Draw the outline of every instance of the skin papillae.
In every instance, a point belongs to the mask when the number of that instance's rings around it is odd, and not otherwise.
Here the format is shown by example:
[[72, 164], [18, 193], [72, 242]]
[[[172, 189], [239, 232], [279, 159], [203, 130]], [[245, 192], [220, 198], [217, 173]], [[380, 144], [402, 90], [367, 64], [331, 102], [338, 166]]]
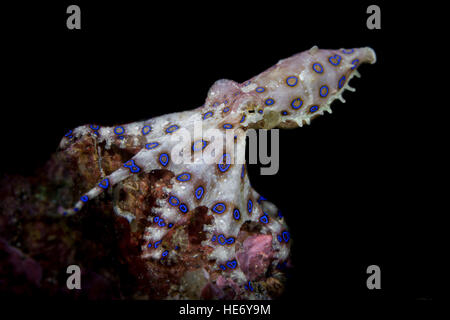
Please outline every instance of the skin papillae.
[[[59, 144], [62, 149], [66, 149], [83, 135], [92, 135], [99, 143], [103, 141], [108, 149], [112, 144], [122, 149], [129, 143], [140, 150], [128, 161], [82, 195], [79, 201], [70, 209], [61, 208], [60, 213], [64, 215], [76, 214], [86, 203], [130, 176], [144, 174], [153, 170], [164, 169], [174, 173], [173, 184], [152, 209], [152, 224], [144, 231], [145, 247], [149, 258], [160, 259], [168, 254], [160, 245], [168, 231], [167, 225], [177, 226], [186, 222], [186, 213], [202, 206], [208, 208], [208, 214], [213, 217], [211, 224], [205, 225], [203, 229], [208, 235], [205, 244], [213, 248], [210, 258], [216, 260], [218, 268], [233, 269], [235, 282], [244, 284], [248, 281], [236, 262], [234, 242], [242, 225], [249, 221], [261, 224], [261, 233], [271, 235], [276, 261], [286, 260], [289, 253], [289, 235], [284, 219], [279, 216], [276, 206], [264, 199], [251, 187], [244, 163], [234, 162], [227, 148], [222, 152], [215, 152], [213, 163], [199, 160], [189, 163], [173, 161], [171, 152], [181, 142], [173, 137], [181, 132], [188, 132], [192, 138], [184, 144], [195, 156], [207, 153], [216, 146], [210, 138], [200, 134], [214, 128], [225, 139], [227, 132], [232, 132], [232, 149], [245, 151], [246, 131], [250, 129], [294, 128], [308, 124], [315, 117], [331, 111], [330, 105], [336, 98], [344, 102], [342, 94], [345, 89], [355, 91], [348, 85], [349, 79], [358, 74], [357, 67], [363, 63], [376, 63], [375, 52], [370, 47], [352, 49], [324, 50], [314, 47], [309, 50], [280, 61], [272, 67], [242, 84], [229, 80], [218, 80], [210, 89], [204, 105], [194, 110], [169, 114], [146, 120], [113, 127], [102, 127], [95, 125], [85, 125], [69, 131]], [[199, 135], [197, 128], [202, 128]]]

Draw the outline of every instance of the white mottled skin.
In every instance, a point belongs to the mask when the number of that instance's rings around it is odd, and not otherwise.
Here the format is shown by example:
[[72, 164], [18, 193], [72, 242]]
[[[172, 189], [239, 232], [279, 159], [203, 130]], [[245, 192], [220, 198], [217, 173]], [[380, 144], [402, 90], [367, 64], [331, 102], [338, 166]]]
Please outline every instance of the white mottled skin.
[[[164, 151], [169, 154], [176, 143], [172, 138], [177, 132], [169, 133], [164, 132], [168, 127], [175, 124], [194, 135], [194, 123], [200, 121], [203, 131], [216, 127], [224, 135], [227, 130], [223, 129], [223, 124], [231, 124], [234, 130], [236, 146], [245, 150], [245, 136], [247, 128], [292, 128], [309, 124], [312, 118], [327, 111], [331, 113], [330, 103], [337, 98], [343, 100], [341, 96], [344, 89], [355, 90], [348, 86], [348, 82], [357, 72], [353, 62], [358, 59], [358, 65], [362, 63], [374, 63], [376, 59], [374, 51], [369, 47], [347, 50], [321, 50], [314, 46], [309, 50], [280, 61], [274, 66], [250, 80], [240, 84], [230, 80], [219, 80], [211, 87], [204, 105], [193, 110], [165, 115], [147, 120], [124, 125], [126, 139], [120, 141], [114, 133], [114, 127], [102, 127], [95, 136], [98, 142], [106, 142], [107, 149], [113, 144], [123, 147], [131, 145], [143, 147], [132, 159], [142, 169], [140, 173], [158, 169], [171, 170], [176, 176], [187, 171], [191, 174], [191, 181], [179, 182], [174, 177], [172, 190], [167, 190], [167, 198], [171, 195], [175, 196], [192, 211], [197, 207], [202, 206], [209, 208], [208, 214], [213, 216], [213, 224], [203, 226], [208, 235], [207, 240], [202, 244], [215, 248], [208, 258], [216, 260], [218, 266], [236, 258], [234, 244], [222, 246], [210, 240], [212, 236], [222, 234], [226, 237], [237, 237], [242, 224], [247, 221], [261, 224], [263, 233], [272, 235], [272, 244], [276, 251], [274, 264], [288, 258], [289, 244], [279, 242], [276, 237], [287, 228], [285, 222], [277, 216], [278, 210], [276, 206], [267, 201], [257, 202], [259, 195], [251, 186], [246, 172], [241, 179], [241, 164], [232, 164], [226, 173], [219, 173], [217, 164], [209, 164], [202, 162], [194, 164], [176, 164], [171, 161], [164, 168], [159, 161], [159, 154]], [[172, 222], [175, 226], [186, 222], [187, 214], [183, 214], [165, 199], [159, 199], [152, 213], [164, 219], [166, 223]], [[163, 239], [168, 230], [153, 224], [145, 230], [144, 239], [151, 243]], [[59, 145], [63, 148], [67, 148], [73, 140], [87, 134], [93, 135], [93, 130], [87, 125], [73, 129], [73, 138], [64, 137]], [[121, 167], [109, 175], [109, 188], [133, 174], [128, 168]], [[240, 286], [248, 281], [239, 266], [231, 271], [231, 276]], [[157, 259], [161, 258], [163, 250], [161, 245], [156, 249], [143, 246], [147, 256]], [[96, 185], [85, 194], [92, 200], [105, 190]], [[226, 211], [219, 215], [211, 210], [216, 202], [224, 202], [227, 206]], [[200, 201], [194, 198], [195, 188], [201, 184], [206, 190]], [[302, 106], [296, 110], [291, 107], [292, 100], [300, 97], [303, 102]], [[327, 85], [329, 89], [327, 97], [319, 97], [319, 87]], [[317, 62], [323, 66], [323, 73], [316, 73], [311, 66]], [[147, 150], [144, 145], [151, 142], [161, 143], [156, 149]], [[294, 77], [298, 80], [295, 86], [288, 86], [285, 80], [289, 77]], [[339, 54], [341, 59], [338, 65], [331, 64], [329, 58]], [[258, 220], [265, 211], [269, 217], [269, 222], [264, 224]], [[144, 125], [150, 125], [152, 129], [150, 133], [144, 136], [141, 131]], [[233, 208], [239, 208], [241, 217], [238, 221], [233, 218]], [[253, 202], [253, 212], [249, 214], [246, 207], [250, 198]], [[215, 114], [211, 117], [202, 121], [203, 115], [210, 111]], [[268, 98], [275, 99], [274, 104], [268, 106], [264, 103]], [[341, 88], [337, 86], [342, 76], [347, 77]], [[82, 209], [83, 202], [78, 201], [73, 208]], [[264, 93], [255, 92], [257, 87], [265, 87]], [[313, 112], [309, 109], [316, 104], [319, 110]], [[213, 146], [210, 142], [203, 151], [207, 151]], [[65, 211], [69, 214], [76, 213], [71, 209]], [[222, 111], [227, 107], [231, 108], [228, 113]], [[240, 123], [244, 114], [246, 119]], [[262, 115], [257, 110], [264, 110]]]

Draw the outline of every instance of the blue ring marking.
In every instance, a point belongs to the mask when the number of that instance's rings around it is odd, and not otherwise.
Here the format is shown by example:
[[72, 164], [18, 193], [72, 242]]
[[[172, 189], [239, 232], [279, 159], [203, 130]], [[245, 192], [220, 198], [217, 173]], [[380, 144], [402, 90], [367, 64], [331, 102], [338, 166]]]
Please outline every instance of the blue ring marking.
[[118, 136], [119, 139], [124, 139], [124, 136]]
[[312, 113], [317, 111], [318, 110], [318, 106], [317, 105], [313, 105], [312, 107], [311, 105], [310, 112]]
[[168, 250], [165, 250], [162, 254], [163, 258], [164, 257], [168, 255]]
[[181, 182], [189, 181], [191, 179], [191, 175], [188, 173], [183, 173], [178, 176], [177, 177], [176, 179]]
[[259, 203], [261, 203], [261, 201], [264, 201], [268, 199], [264, 197], [265, 196], [260, 195], [257, 201]]
[[253, 288], [251, 284], [251, 281], [248, 281], [248, 285], [245, 285], [245, 287], [248, 291], [249, 290], [253, 292], [254, 289]]
[[83, 202], [87, 202], [89, 200], [88, 197], [89, 196], [84, 195], [82, 196], [81, 196], [80, 200]]
[[312, 68], [315, 72], [320, 74], [323, 73], [323, 66], [319, 63], [314, 63], [312, 67]]
[[73, 138], [72, 137], [71, 133], [72, 135], [72, 130], [69, 130], [65, 135], [65, 137]]
[[[170, 196], [169, 200], [168, 200], [170, 205], [174, 206], [178, 206], [180, 203], [179, 199], [174, 196]], [[175, 200], [175, 202], [172, 201]]]
[[164, 223], [164, 219], [159, 219], [158, 224], [160, 227], [163, 227], [167, 224]]
[[98, 137], [99, 135], [98, 131], [94, 131], [94, 135], [95, 133]]
[[[286, 83], [287, 85], [292, 87], [296, 86], [298, 82], [298, 78], [295, 76], [291, 76], [286, 79]], [[295, 83], [292, 84], [292, 82], [291, 80], [295, 80]], [[290, 81], [291, 81], [291, 83], [289, 83]]]
[[109, 186], [109, 180], [110, 179], [106, 178], [103, 180], [98, 184], [99, 186], [100, 187], [104, 189], [107, 189]]
[[346, 79], [345, 75], [341, 77], [338, 83], [338, 89], [341, 89], [344, 85]]
[[213, 235], [212, 239], [210, 240], [213, 242], [217, 241], [216, 240], [216, 235]]
[[78, 210], [80, 209], [76, 207], [75, 206], [73, 210], [76, 212], [80, 211]]
[[298, 98], [294, 99], [291, 103], [291, 107], [296, 110], [300, 108], [303, 104], [303, 102], [301, 98]]
[[278, 213], [278, 217], [281, 219], [283, 216], [282, 212], [279, 210]]
[[259, 220], [263, 223], [266, 224], [269, 222], [269, 219], [266, 213], [263, 213], [265, 214], [261, 216]]
[[227, 107], [223, 109], [224, 114], [225, 113], [229, 112], [229, 107]]
[[235, 238], [233, 237], [228, 237], [230, 238], [226, 239], [226, 243], [231, 245], [232, 244], [235, 242]]
[[280, 243], [283, 241], [282, 237], [279, 235], [278, 234], [277, 238]]
[[350, 50], [343, 49], [342, 52], [345, 54], [350, 54], [354, 52], [354, 49], [350, 49]]
[[161, 165], [165, 166], [167, 165], [169, 161], [169, 157], [168, 154], [164, 153], [162, 153], [159, 158], [159, 163], [160, 161]]
[[160, 240], [156, 242], [155, 241], [154, 248], [155, 246], [155, 250], [159, 245], [161, 242], [161, 240]]
[[175, 250], [179, 250], [180, 247], [177, 245], [176, 247], [175, 245]]
[[150, 133], [151, 129], [151, 127], [147, 125], [143, 127], [142, 130], [141, 129], [143, 135], [148, 135], [146, 134]]
[[125, 163], [124, 162], [124, 167], [129, 168], [131, 173], [136, 173], [140, 171], [140, 169], [135, 163], [133, 159], [130, 159], [130, 160]]
[[225, 99], [224, 104], [228, 104], [228, 100], [226, 100]]
[[204, 193], [204, 188], [201, 186], [199, 186], [195, 191], [195, 197], [199, 200], [201, 199]]
[[249, 213], [252, 213], [253, 203], [251, 199], [248, 200], [247, 208]]
[[240, 121], [240, 123], [244, 122], [246, 117], [247, 116], [243, 115]]
[[169, 223], [168, 226], [168, 228], [172, 228], [173, 227], [173, 223]]
[[233, 126], [230, 124], [224, 124], [223, 127], [225, 129], [231, 129]]
[[[193, 151], [196, 152], [194, 151], [199, 151], [205, 148], [207, 144], [208, 143], [204, 140], [199, 140], [195, 142], [194, 143], [192, 147]], [[200, 148], [197, 146], [200, 142], [201, 143], [201, 147]]]
[[232, 269], [236, 268], [237, 264], [237, 262], [234, 258], [234, 260], [229, 261], [226, 263], [229, 268]]
[[157, 142], [151, 142], [153, 143], [149, 143], [145, 145], [146, 149], [153, 149], [157, 147], [158, 145], [159, 147], [159, 143]]
[[63, 214], [65, 217], [67, 215], [67, 211], [64, 211]]
[[282, 114], [283, 115], [287, 115], [287, 111], [283, 111]]
[[[216, 203], [212, 209], [212, 211], [213, 211], [218, 214], [222, 214], [226, 209], [226, 205], [223, 203], [217, 203], [217, 205]], [[221, 209], [223, 210], [220, 210]]]
[[212, 116], [213, 114], [213, 112], [211, 111], [206, 113], [203, 115], [203, 120], [204, 120]]
[[240, 213], [239, 209], [235, 208], [237, 209], [234, 209], [233, 215], [235, 220], [239, 220], [240, 218]]
[[241, 178], [244, 178], [245, 170], [245, 166], [243, 163], [241, 170]]
[[[231, 162], [229, 153], [228, 155], [227, 153], [223, 154], [222, 159], [222, 163], [220, 163], [219, 162], [218, 167], [221, 172], [226, 172], [229, 168], [231, 166], [230, 162]], [[226, 158], [225, 161], [225, 165], [223, 162], [224, 162], [224, 158]]]
[[[332, 65], [336, 66], [340, 64], [341, 60], [342, 59], [340, 55], [336, 54], [335, 56], [331, 56], [329, 57], [329, 61]], [[335, 61], [337, 62], [332, 62]]]
[[156, 216], [153, 218], [153, 222], [157, 223], [159, 221], [159, 217]]
[[[114, 128], [114, 132], [116, 135], [120, 135], [124, 133], [125, 131], [125, 130], [122, 126], [118, 126]], [[121, 130], [121, 132], [119, 132], [118, 133], [118, 129], [120, 129], [119, 131]]]
[[149, 241], [148, 246], [149, 249], [150, 247], [151, 249], [152, 245]]
[[213, 107], [217, 107], [219, 104], [220, 103], [216, 102], [213, 104]]
[[263, 87], [258, 87], [254, 90], [258, 93], [261, 93], [265, 91], [265, 88]]
[[223, 265], [218, 266], [223, 270], [226, 270], [226, 267]]
[[[226, 239], [224, 235], [222, 234], [220, 235], [219, 235], [217, 239], [219, 244], [222, 245], [224, 245], [226, 243]], [[222, 241], [220, 240], [223, 239]]]
[[[328, 94], [328, 90], [329, 92], [328, 86], [324, 85], [325, 86], [320, 87], [319, 91], [319, 95], [322, 97], [326, 97]], [[323, 91], [325, 88], [326, 92], [324, 94]]]
[[176, 125], [173, 125], [171, 126], [166, 129], [166, 133], [172, 133], [180, 128]]
[[90, 128], [95, 131], [98, 130], [99, 130], [99, 125], [94, 126], [96, 125], [90, 125]]
[[352, 69], [352, 70], [356, 68], [358, 65], [359, 59], [355, 59], [351, 62], [353, 66], [351, 69]]
[[179, 205], [179, 210], [183, 213], [189, 212], [188, 211], [188, 206], [187, 208], [186, 204], [183, 204], [183, 203]]
[[258, 110], [258, 113], [263, 114], [263, 110]]
[[268, 106], [273, 105], [275, 103], [274, 99], [270, 98], [269, 98], [265, 100], [265, 104]]
[[290, 237], [290, 235], [288, 231], [284, 231], [282, 234], [283, 240], [287, 243], [289, 241]]

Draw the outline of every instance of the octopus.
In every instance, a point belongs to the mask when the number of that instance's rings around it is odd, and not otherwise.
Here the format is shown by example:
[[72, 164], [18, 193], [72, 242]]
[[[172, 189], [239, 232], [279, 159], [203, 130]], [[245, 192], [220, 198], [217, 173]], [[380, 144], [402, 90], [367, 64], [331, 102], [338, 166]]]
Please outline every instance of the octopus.
[[[260, 225], [262, 234], [267, 235], [267, 242], [272, 245], [275, 255], [274, 263], [287, 260], [290, 248], [290, 235], [286, 224], [277, 207], [251, 187], [245, 162], [246, 134], [252, 129], [293, 128], [309, 125], [311, 120], [326, 112], [331, 113], [331, 103], [337, 99], [345, 102], [342, 95], [345, 90], [355, 91], [348, 83], [353, 76], [359, 76], [357, 69], [361, 63], [376, 63], [376, 53], [369, 47], [349, 49], [323, 50], [315, 47], [281, 61], [267, 70], [243, 83], [225, 79], [216, 81], [209, 90], [204, 105], [190, 111], [169, 114], [142, 121], [110, 127], [88, 124], [69, 131], [60, 142], [60, 148], [66, 149], [83, 135], [91, 135], [99, 143], [105, 143], [107, 148], [114, 145], [120, 148], [131, 145], [138, 151], [130, 159], [83, 194], [78, 201], [69, 209], [60, 208], [60, 214], [68, 216], [78, 213], [85, 204], [129, 177], [158, 170], [167, 170], [173, 173], [172, 185], [165, 188], [162, 196], [158, 199], [148, 218], [150, 223], [144, 231], [142, 249], [148, 259], [166, 259], [175, 248], [170, 249], [162, 245], [167, 234], [173, 227], [187, 222], [187, 214], [200, 207], [207, 208], [211, 223], [205, 224], [202, 229], [208, 236], [202, 244], [211, 248], [209, 259], [216, 261], [217, 272], [230, 272], [234, 282], [249, 291], [254, 291], [251, 282], [241, 269], [239, 261], [246, 261], [241, 257], [236, 257], [235, 242], [242, 225], [249, 221]], [[129, 213], [126, 217], [130, 222], [134, 217]]]

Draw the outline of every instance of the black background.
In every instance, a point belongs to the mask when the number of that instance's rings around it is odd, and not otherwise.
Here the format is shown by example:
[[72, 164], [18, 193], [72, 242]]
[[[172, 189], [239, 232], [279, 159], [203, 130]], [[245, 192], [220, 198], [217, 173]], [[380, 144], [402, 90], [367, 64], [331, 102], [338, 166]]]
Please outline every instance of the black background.
[[[414, 93], [421, 78], [412, 71], [418, 60], [408, 50], [417, 43], [417, 24], [413, 24], [407, 7], [395, 8], [381, 1], [352, 3], [334, 2], [230, 2], [146, 4], [126, 1], [77, 1], [68, 2], [17, 4], [2, 9], [4, 27], [2, 79], [3, 147], [7, 153], [1, 160], [2, 173], [30, 175], [44, 164], [56, 149], [62, 136], [70, 129], [88, 123], [107, 125], [121, 124], [196, 107], [203, 103], [209, 88], [217, 79], [225, 78], [242, 82], [263, 71], [281, 59], [316, 45], [320, 48], [347, 48], [369, 46], [377, 52], [377, 64], [360, 66], [361, 79], [355, 78], [350, 83], [357, 91], [343, 94], [348, 103], [335, 102], [332, 107], [334, 112], [314, 120], [310, 126], [292, 130], [280, 130], [280, 171], [274, 176], [260, 176], [258, 165], [250, 165], [250, 179], [255, 189], [281, 208], [291, 229], [295, 270], [290, 275], [288, 290], [277, 304], [279, 312], [291, 312], [310, 302], [349, 301], [353, 303], [380, 301], [415, 301], [432, 299], [431, 276], [435, 269], [431, 252], [432, 212], [429, 205], [424, 158], [431, 146], [425, 142], [420, 119], [422, 106], [421, 96]], [[81, 6], [82, 30], [67, 30], [65, 10], [70, 3]], [[381, 266], [381, 291], [366, 289], [366, 267], [373, 264]], [[368, 30], [366, 8], [370, 3], [381, 6], [382, 30]]]

